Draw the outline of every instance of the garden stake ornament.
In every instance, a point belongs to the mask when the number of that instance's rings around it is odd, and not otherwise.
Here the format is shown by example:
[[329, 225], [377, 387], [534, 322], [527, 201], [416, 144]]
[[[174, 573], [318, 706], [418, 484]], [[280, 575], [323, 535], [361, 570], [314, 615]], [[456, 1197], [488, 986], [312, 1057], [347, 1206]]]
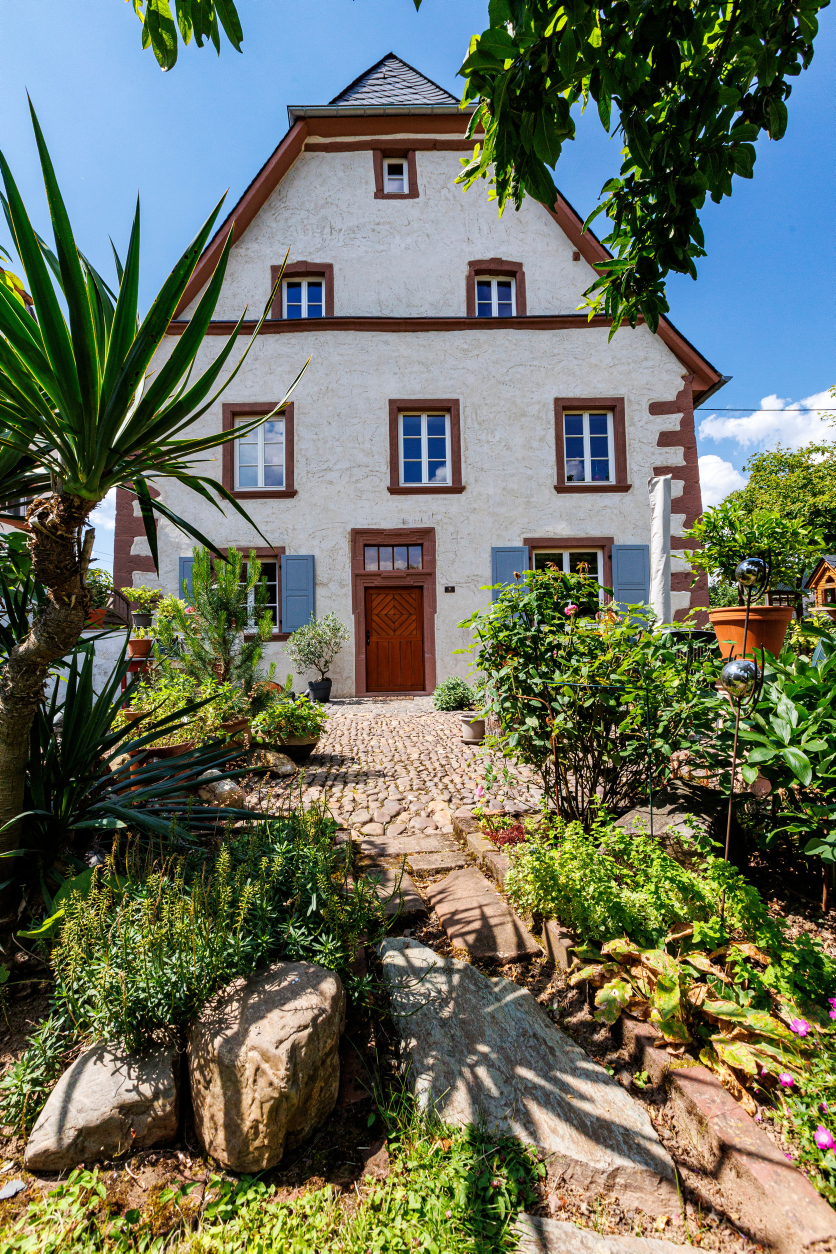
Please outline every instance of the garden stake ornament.
[[[751, 604], [754, 593], [762, 594], [769, 585], [771, 570], [770, 558], [768, 553], [766, 557], [745, 557], [736, 567], [735, 578], [741, 593], [745, 595], [745, 616], [741, 658], [735, 658], [733, 649], [721, 672], [720, 681], [735, 709], [735, 723], [724, 855], [725, 861], [729, 859], [735, 773], [737, 761], [740, 719], [744, 706], [753, 709], [757, 703], [763, 686], [765, 663], [765, 650], [761, 649], [760, 667], [756, 661], [746, 657], [746, 652]], [[721, 899], [720, 919], [724, 920], [725, 890]]]

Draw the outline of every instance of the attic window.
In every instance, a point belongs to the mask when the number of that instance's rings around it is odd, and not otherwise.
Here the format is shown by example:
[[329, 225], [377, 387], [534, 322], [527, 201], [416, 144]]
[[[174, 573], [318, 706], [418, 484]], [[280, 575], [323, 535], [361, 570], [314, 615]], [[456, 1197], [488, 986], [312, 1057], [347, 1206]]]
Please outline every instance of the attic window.
[[384, 190], [386, 195], [407, 195], [409, 191], [408, 165], [406, 159], [401, 158], [395, 159], [386, 158], [384, 162]]

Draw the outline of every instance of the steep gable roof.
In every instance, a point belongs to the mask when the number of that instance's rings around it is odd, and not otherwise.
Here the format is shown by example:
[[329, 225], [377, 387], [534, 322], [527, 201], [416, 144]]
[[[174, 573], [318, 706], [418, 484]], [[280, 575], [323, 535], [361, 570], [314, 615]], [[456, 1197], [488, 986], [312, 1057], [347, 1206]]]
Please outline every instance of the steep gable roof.
[[335, 106], [400, 106], [438, 104], [458, 104], [457, 99], [450, 93], [405, 62], [395, 54], [390, 52], [351, 83], [328, 103]]

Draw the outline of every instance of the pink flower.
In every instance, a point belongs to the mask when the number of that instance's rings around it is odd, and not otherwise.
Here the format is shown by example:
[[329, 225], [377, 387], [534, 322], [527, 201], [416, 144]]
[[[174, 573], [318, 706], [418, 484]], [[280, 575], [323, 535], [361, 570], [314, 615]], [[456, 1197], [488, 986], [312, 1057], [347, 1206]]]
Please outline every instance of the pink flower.
[[833, 997], [828, 999], [829, 1003], [832, 1007], [836, 1008], [836, 997]]
[[814, 1140], [818, 1148], [825, 1151], [833, 1149], [836, 1144], [832, 1135], [823, 1125], [818, 1125], [814, 1136]]
[[758, 1112], [754, 1117], [755, 1122], [759, 1123], [762, 1122], [762, 1115]]
[[778, 1075], [779, 1082], [783, 1088], [792, 1088], [794, 1085], [793, 1077], [789, 1073], [783, 1072]]
[[760, 1072], [761, 1078], [764, 1078], [768, 1076], [768, 1070], [764, 1067], [762, 1067]]
[[477, 798], [481, 798], [484, 794], [484, 788], [480, 783], [477, 788], [476, 793]]
[[828, 1105], [826, 1101], [822, 1101], [819, 1105], [819, 1109], [821, 1113], [826, 1113], [828, 1110]]
[[802, 1038], [806, 1037], [810, 1030], [810, 1025], [804, 1019], [796, 1018], [790, 1023], [790, 1029], [800, 1037]]
[[564, 611], [565, 615], [570, 616], [574, 615], [577, 611], [579, 607], [575, 604], [570, 604], [566, 606]]
[[829, 1016], [832, 1020], [836, 1020], [836, 1006], [829, 1011]]

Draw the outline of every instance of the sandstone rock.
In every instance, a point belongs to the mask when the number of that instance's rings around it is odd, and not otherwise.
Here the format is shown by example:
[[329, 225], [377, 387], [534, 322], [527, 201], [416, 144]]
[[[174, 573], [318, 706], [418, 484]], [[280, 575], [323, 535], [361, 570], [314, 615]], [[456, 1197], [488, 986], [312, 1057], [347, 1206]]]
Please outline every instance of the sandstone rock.
[[363, 836], [370, 837], [383, 837], [385, 832], [384, 824], [380, 822], [374, 821], [362, 825], [361, 832]]
[[443, 1122], [461, 1125], [483, 1121], [487, 1127], [530, 1143], [548, 1157], [550, 1179], [569, 1179], [582, 1190], [614, 1192], [625, 1207], [639, 1206], [651, 1213], [673, 1213], [678, 1206], [673, 1165], [644, 1110], [596, 1063], [555, 1026], [527, 990], [502, 978], [490, 980], [469, 964], [444, 958], [409, 938], [386, 938], [380, 947], [393, 1017], [401, 1037], [403, 1056], [418, 1103], [423, 1109], [434, 1108]]
[[243, 808], [245, 801], [245, 795], [240, 785], [235, 781], [228, 779], [215, 780], [211, 779], [200, 788], [197, 794], [198, 798], [207, 804], [220, 807]]
[[345, 995], [338, 975], [307, 962], [278, 963], [249, 978], [237, 980], [207, 1003], [189, 1033], [188, 1055], [196, 1131], [206, 1151], [232, 1171], [259, 1172], [278, 1164], [286, 1150], [303, 1141], [332, 1112], [339, 1089], [338, 1045], [345, 1018]]
[[263, 768], [270, 774], [280, 777], [288, 777], [296, 772], [298, 768], [294, 762], [286, 755], [275, 750], [261, 749], [256, 751], [251, 759], [253, 766]]
[[387, 800], [382, 807], [385, 812], [391, 817], [395, 817], [403, 812], [403, 806], [397, 801], [391, 800]]
[[394, 836], [402, 835], [404, 833], [408, 830], [406, 822], [397, 822], [388, 825], [386, 829], [387, 834]]
[[578, 1227], [574, 1224], [521, 1213], [513, 1227], [520, 1243], [517, 1247], [517, 1254], [683, 1254], [689, 1247], [658, 1239], [612, 1234], [601, 1234], [590, 1229]]
[[390, 812], [386, 809], [381, 807], [375, 810], [372, 816], [374, 823], [382, 826], [388, 822], [391, 817]]
[[351, 822], [353, 826], [362, 826], [371, 821], [372, 817], [371, 813], [366, 809], [358, 809], [353, 812], [351, 816]]
[[26, 1148], [25, 1165], [29, 1171], [65, 1171], [82, 1163], [112, 1158], [124, 1153], [173, 1141], [178, 1129], [180, 1060], [175, 1047], [159, 1047], [144, 1056], [131, 1055], [117, 1047], [101, 1043], [86, 1051], [66, 1070], [49, 1097], [35, 1125]]

